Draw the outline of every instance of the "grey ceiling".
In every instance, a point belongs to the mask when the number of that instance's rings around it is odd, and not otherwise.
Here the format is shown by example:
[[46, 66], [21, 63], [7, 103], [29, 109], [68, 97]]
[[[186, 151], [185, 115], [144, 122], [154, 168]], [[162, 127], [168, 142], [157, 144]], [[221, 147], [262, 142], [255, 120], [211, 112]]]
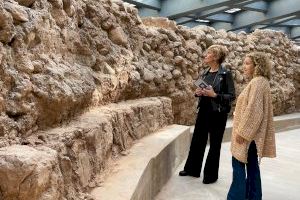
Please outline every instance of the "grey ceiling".
[[[206, 25], [214, 27], [216, 29], [223, 29], [236, 32], [243, 31], [250, 32], [258, 28], [261, 29], [272, 29], [285, 32], [289, 37], [299, 43], [300, 41], [300, 0], [124, 0], [124, 1], [134, 5], [138, 8], [140, 16], [156, 16], [167, 17], [170, 19], [174, 20], [179, 24], [191, 27], [199, 25]], [[229, 12], [233, 9], [237, 9], [238, 11], [231, 13]]]

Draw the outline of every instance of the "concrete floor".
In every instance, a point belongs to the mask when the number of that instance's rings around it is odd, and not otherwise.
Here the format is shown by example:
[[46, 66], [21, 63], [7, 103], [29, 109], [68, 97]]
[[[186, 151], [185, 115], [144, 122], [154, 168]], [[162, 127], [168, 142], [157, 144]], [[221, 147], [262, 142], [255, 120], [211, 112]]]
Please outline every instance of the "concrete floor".
[[[273, 159], [267, 158], [263, 158], [261, 164], [261, 170], [263, 194], [263, 200], [296, 200], [300, 199], [300, 129], [296, 129], [294, 130], [277, 133], [276, 137], [277, 151], [277, 157]], [[185, 162], [180, 165], [167, 184], [162, 189], [155, 199], [156, 200], [225, 200], [232, 178], [231, 158], [230, 147], [230, 143], [223, 143], [221, 155], [219, 178], [218, 182], [208, 185], [202, 184], [202, 173], [200, 178], [186, 177], [179, 177], [178, 172], [183, 169]]]

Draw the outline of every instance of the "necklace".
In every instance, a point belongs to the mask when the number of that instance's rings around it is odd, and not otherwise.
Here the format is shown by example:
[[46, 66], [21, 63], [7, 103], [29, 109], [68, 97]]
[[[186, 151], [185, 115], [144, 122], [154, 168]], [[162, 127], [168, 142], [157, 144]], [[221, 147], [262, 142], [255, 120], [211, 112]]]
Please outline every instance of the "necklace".
[[[213, 89], [214, 85], [217, 75], [217, 70], [216, 72], [208, 72], [212, 74], [212, 73], [216, 73], [215, 75], [211, 86], [212, 86]], [[207, 75], [204, 77], [204, 81], [206, 79]]]

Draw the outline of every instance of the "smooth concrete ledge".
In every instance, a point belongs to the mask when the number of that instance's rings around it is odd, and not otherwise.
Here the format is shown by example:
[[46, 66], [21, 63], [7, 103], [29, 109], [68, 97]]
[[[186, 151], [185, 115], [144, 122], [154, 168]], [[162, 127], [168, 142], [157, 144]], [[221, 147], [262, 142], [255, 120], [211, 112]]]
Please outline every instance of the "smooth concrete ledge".
[[[130, 149], [130, 154], [117, 161], [116, 172], [105, 181], [103, 186], [96, 188], [90, 194], [97, 200], [153, 200], [172, 175], [178, 166], [186, 157], [190, 143], [193, 129], [187, 126], [175, 125], [171, 125], [158, 132], [141, 139]], [[274, 117], [274, 124], [277, 133], [284, 131], [300, 128], [300, 112], [286, 115]], [[232, 120], [228, 120], [223, 140], [225, 142], [230, 141], [232, 128]]]
[[152, 200], [167, 182], [181, 162], [185, 159], [187, 152], [187, 148], [190, 144], [191, 136], [190, 131], [190, 127], [179, 125], [171, 125], [158, 132], [141, 139], [130, 149], [130, 153], [118, 160], [116, 169], [114, 169], [115, 173], [108, 178], [101, 187], [97, 187], [91, 191], [91, 196], [97, 200]]
[[278, 116], [274, 117], [274, 120], [275, 130], [277, 133], [280, 132], [287, 131], [291, 130], [298, 129], [300, 128], [300, 112], [286, 115]]

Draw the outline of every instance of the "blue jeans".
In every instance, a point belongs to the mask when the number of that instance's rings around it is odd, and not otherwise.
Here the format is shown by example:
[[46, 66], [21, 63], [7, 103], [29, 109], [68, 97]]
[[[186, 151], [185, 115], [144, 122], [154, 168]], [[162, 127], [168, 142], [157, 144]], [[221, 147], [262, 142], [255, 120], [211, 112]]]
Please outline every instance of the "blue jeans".
[[[233, 177], [232, 183], [231, 185], [227, 196], [227, 200], [246, 200], [244, 199], [253, 200], [261, 200], [262, 198], [262, 193], [260, 173], [259, 164], [258, 166], [257, 152], [256, 145], [254, 141], [252, 141], [249, 148], [248, 153], [247, 164], [243, 163], [232, 157]], [[246, 175], [246, 168], [247, 170], [247, 178]]]

